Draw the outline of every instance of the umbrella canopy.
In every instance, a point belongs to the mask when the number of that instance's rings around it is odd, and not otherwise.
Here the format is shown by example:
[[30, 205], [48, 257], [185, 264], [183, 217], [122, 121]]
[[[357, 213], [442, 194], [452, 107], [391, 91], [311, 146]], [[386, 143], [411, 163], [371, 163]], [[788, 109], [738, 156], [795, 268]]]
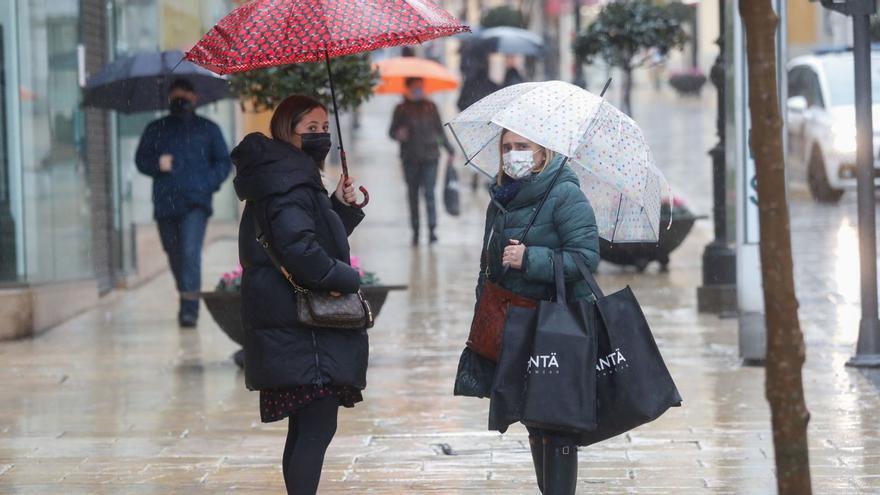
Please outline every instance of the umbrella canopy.
[[199, 97], [198, 104], [205, 105], [231, 96], [226, 79], [189, 62], [183, 61], [184, 55], [180, 50], [162, 52], [146, 52], [120, 58], [105, 66], [88, 80], [84, 92], [84, 106], [112, 110], [127, 113], [162, 110], [168, 108], [168, 90], [172, 82], [180, 77], [192, 82]]
[[491, 52], [498, 52], [506, 54], [536, 56], [543, 54], [544, 50], [544, 44], [543, 40], [539, 35], [523, 29], [512, 27], [496, 27], [480, 31], [477, 37], [481, 49]]
[[666, 180], [654, 163], [653, 156], [639, 127], [633, 120], [600, 97], [574, 85], [559, 80], [540, 83], [525, 83], [504, 88], [476, 102], [448, 124], [471, 165], [496, 171], [500, 160], [500, 137], [502, 129], [507, 129], [569, 158], [569, 162], [580, 178], [581, 186], [595, 211], [600, 237], [613, 242], [654, 242], [658, 241], [661, 199], [670, 192]]
[[432, 93], [453, 90], [459, 87], [459, 78], [443, 65], [431, 60], [413, 57], [399, 57], [379, 61], [375, 65], [379, 71], [381, 79], [380, 85], [374, 91], [379, 94], [406, 94], [405, 82], [407, 78], [416, 77], [424, 79], [424, 93]]
[[[421, 43], [425, 41], [470, 30], [449, 13], [429, 0], [252, 0], [233, 11], [218, 22], [186, 55], [187, 59], [215, 72], [223, 74], [304, 62], [326, 61], [337, 131], [343, 175], [349, 177], [330, 62], [330, 58], [393, 46]], [[370, 201], [367, 190], [362, 186], [365, 200], [352, 206], [363, 207]]]
[[414, 44], [470, 30], [449, 13], [429, 0], [252, 0], [227, 15], [202, 38], [187, 54], [187, 59], [221, 74], [306, 62], [311, 62], [393, 46]]

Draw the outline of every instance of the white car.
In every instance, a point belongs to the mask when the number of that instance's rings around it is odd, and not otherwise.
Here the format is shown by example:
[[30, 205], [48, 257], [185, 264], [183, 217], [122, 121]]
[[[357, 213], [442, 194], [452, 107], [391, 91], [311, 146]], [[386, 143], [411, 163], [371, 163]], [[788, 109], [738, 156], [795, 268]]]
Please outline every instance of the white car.
[[[833, 203], [839, 201], [846, 190], [856, 188], [856, 128], [855, 124], [853, 55], [851, 50], [837, 50], [796, 57], [787, 64], [788, 78], [787, 122], [788, 136], [788, 155], [790, 179], [797, 183], [806, 183], [812, 197], [817, 201]], [[873, 93], [880, 102], [880, 53], [876, 52], [871, 56]], [[873, 104], [875, 172], [880, 164], [876, 159], [880, 140], [879, 121], [877, 117], [880, 105]]]

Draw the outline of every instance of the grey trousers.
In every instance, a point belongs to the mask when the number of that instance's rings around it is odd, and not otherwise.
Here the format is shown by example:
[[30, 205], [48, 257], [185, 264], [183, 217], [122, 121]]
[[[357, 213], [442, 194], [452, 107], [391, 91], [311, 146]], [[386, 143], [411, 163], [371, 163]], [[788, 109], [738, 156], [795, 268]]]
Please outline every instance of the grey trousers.
[[403, 165], [404, 176], [407, 184], [411, 224], [414, 234], [418, 234], [420, 225], [419, 198], [420, 192], [423, 196], [426, 205], [429, 230], [433, 231], [437, 224], [435, 189], [437, 179], [439, 158], [432, 159], [404, 160]]

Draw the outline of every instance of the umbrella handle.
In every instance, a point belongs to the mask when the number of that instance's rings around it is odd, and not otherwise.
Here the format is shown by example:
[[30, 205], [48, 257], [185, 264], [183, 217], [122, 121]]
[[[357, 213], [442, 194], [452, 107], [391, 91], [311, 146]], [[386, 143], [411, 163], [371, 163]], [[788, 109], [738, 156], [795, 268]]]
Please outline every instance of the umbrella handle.
[[359, 189], [364, 196], [363, 201], [359, 203], [357, 202], [351, 204], [350, 206], [360, 209], [364, 208], [368, 204], [370, 200], [370, 196], [368, 191], [364, 186], [360, 186]]
[[[350, 206], [360, 209], [364, 208], [368, 204], [370, 200], [370, 196], [368, 191], [364, 186], [360, 186], [359, 189], [364, 196], [363, 202], [358, 202], [350, 203]], [[340, 141], [340, 156], [343, 173], [344, 178], [349, 178], [349, 175], [347, 161], [347, 157], [345, 152], [342, 148], [342, 144]]]

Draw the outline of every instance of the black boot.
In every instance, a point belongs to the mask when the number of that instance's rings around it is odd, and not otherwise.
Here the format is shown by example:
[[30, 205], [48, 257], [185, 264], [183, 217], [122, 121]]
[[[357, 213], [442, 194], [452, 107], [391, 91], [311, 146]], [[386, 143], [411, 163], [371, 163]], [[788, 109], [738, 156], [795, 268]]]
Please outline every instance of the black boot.
[[543, 494], [544, 490], [544, 450], [543, 437], [529, 435], [529, 443], [533, 462], [535, 470], [536, 478], [539, 489]]
[[545, 437], [544, 456], [544, 495], [576, 495], [578, 461], [577, 446], [569, 439], [556, 443], [552, 437]]

